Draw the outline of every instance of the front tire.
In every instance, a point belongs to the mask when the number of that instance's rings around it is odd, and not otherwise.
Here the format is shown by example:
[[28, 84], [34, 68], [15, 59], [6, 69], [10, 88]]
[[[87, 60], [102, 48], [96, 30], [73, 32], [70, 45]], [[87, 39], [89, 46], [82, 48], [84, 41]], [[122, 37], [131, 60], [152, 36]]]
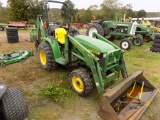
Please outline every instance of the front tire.
[[58, 64], [55, 62], [51, 47], [50, 46], [47, 42], [41, 42], [38, 47], [38, 52], [40, 64], [41, 64], [42, 68], [49, 71], [57, 68]]
[[130, 49], [132, 45], [131, 41], [127, 38], [123, 38], [125, 39], [121, 40], [120, 44], [120, 48], [125, 50], [129, 50]]
[[91, 92], [93, 88], [93, 83], [92, 79], [91, 79], [89, 74], [85, 71], [83, 70], [77, 69], [73, 71], [72, 71], [70, 75], [70, 81], [73, 91], [80, 96], [85, 97], [83, 96], [88, 96]]
[[21, 89], [15, 88], [10, 88], [8, 89], [7, 89], [2, 99], [2, 110], [4, 118], [4, 120], [23, 120], [27, 118], [29, 113], [28, 110], [28, 108], [24, 98], [20, 90]]
[[101, 25], [97, 23], [93, 23], [88, 27], [87, 28], [86, 35], [90, 36], [91, 38], [92, 36], [92, 35], [94, 32], [100, 34], [102, 36], [104, 36], [104, 31]]

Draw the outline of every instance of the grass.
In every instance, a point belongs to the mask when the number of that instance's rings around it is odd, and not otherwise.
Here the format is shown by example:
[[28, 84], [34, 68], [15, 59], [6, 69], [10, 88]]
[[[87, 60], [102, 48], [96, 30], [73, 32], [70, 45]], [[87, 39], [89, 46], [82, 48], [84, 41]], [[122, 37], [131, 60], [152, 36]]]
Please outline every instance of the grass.
[[[6, 67], [0, 67], [0, 84], [5, 84], [9, 87], [17, 87], [21, 88], [23, 92], [29, 107], [30, 114], [29, 116], [29, 120], [76, 120], [74, 119], [81, 120], [100, 120], [97, 113], [100, 97], [95, 88], [90, 96], [84, 98], [80, 97], [73, 92], [70, 85], [69, 80], [69, 75], [70, 71], [63, 67], [59, 67], [57, 70], [51, 71], [46, 71], [42, 69], [39, 63], [37, 53], [34, 46], [34, 43], [25, 40], [26, 38], [29, 39], [29, 30], [24, 30], [20, 29], [19, 32], [19, 36], [20, 42], [15, 44], [11, 44], [7, 43], [6, 31], [0, 31], [0, 54], [7, 53], [14, 50], [29, 50], [27, 49], [33, 50], [34, 56], [30, 57], [23, 62], [21, 62], [5, 66]], [[124, 51], [124, 56], [129, 74], [133, 74], [136, 71], [140, 70], [144, 72], [144, 76], [157, 88], [159, 94], [160, 86], [160, 54], [148, 52], [144, 51], [152, 45], [152, 42], [145, 42], [143, 46], [140, 47], [134, 46], [128, 51]], [[142, 116], [140, 120], [148, 120], [150, 119], [159, 120], [159, 114], [160, 106], [159, 99], [160, 101], [160, 96], [158, 93], [152, 103]], [[47, 85], [52, 85], [56, 88], [63, 88], [59, 91], [63, 93], [63, 97], [57, 98], [60, 100], [64, 100], [62, 104], [54, 102], [50, 97], [45, 97], [40, 94], [43, 87], [45, 89]], [[69, 91], [70, 96], [63, 92], [63, 90]], [[118, 45], [119, 41], [115, 39], [114, 43]], [[67, 100], [63, 99], [67, 97]], [[83, 30], [84, 34], [86, 32]]]

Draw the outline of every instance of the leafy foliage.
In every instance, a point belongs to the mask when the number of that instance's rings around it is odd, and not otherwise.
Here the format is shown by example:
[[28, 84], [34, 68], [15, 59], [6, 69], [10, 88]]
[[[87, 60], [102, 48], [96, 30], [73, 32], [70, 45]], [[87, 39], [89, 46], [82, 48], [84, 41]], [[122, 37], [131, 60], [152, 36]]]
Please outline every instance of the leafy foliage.
[[87, 9], [84, 15], [84, 19], [85, 17], [84, 22], [84, 23], [88, 23], [87, 22], [92, 20], [93, 19], [92, 16], [92, 11], [89, 9]]
[[[69, 9], [69, 14], [70, 18], [73, 18], [73, 20], [75, 20], [75, 16], [78, 11], [78, 9], [75, 9], [75, 5], [71, 2], [73, 1], [67, 0], [64, 2], [68, 5]], [[66, 9], [67, 8], [63, 5], [61, 9], [62, 13], [61, 11], [61, 15], [65, 22]], [[69, 20], [73, 21], [72, 20], [72, 19]]]
[[27, 21], [31, 19], [36, 19], [37, 15], [43, 15], [44, 11], [43, 7], [44, 5], [44, 1], [42, 0], [43, 1], [35, 0], [15, 0], [17, 1], [13, 0], [8, 0], [9, 10], [8, 10], [10, 18], [10, 20], [17, 21]]
[[101, 3], [101, 7], [105, 17], [103, 18], [106, 20], [113, 20], [114, 18], [114, 13], [120, 12], [119, 11], [123, 6], [124, 5], [117, 0], [104, 0], [102, 4]]
[[28, 14], [28, 19], [36, 19], [37, 15], [43, 15], [44, 13], [44, 1], [42, 0], [43, 1], [35, 0], [30, 0], [29, 2], [28, 0], [29, 7], [28, 8], [28, 12], [27, 10]]
[[8, 0], [8, 3], [10, 7], [9, 8], [9, 13], [11, 20], [17, 21], [21, 21], [19, 20], [23, 21], [27, 21], [28, 19], [28, 11], [27, 10], [29, 6], [28, 5], [24, 0], [16, 0], [16, 3], [15, 0]]
[[71, 92], [70, 91], [65, 89], [66, 88], [63, 88], [62, 84], [57, 84], [50, 82], [45, 86], [43, 88], [42, 86], [41, 93], [42, 94], [49, 97], [53, 99], [54, 102], [58, 103], [62, 103], [66, 101], [71, 94]]
[[143, 10], [138, 11], [137, 16], [139, 18], [146, 17], [146, 11], [142, 9]]
[[[103, 0], [103, 3], [99, 6], [95, 5], [91, 5], [87, 10], [83, 9], [79, 9], [75, 8], [75, 6], [72, 2], [72, 0], [65, 0], [69, 7], [70, 21], [73, 22], [79, 22], [86, 23], [91, 21], [92, 19], [93, 21], [93, 15], [97, 18], [95, 19], [110, 20], [114, 20], [114, 13], [126, 14], [126, 18], [132, 17], [146, 17], [146, 13], [145, 10], [140, 10], [136, 15], [136, 13], [132, 8], [132, 4], [122, 5], [124, 4], [118, 1], [120, 0]], [[0, 2], [0, 14], [2, 15], [0, 18], [0, 22], [5, 22], [13, 20], [16, 21], [26, 21], [26, 20], [31, 23], [35, 23], [35, 22], [37, 15], [44, 15], [44, 4], [46, 0], [7, 0], [8, 4], [8, 8], [2, 7], [2, 2]], [[50, 9], [49, 7], [49, 20], [53, 22], [61, 22], [65, 23], [66, 21], [65, 22], [66, 9], [64, 5], [63, 5], [61, 9], [54, 9], [56, 8]]]

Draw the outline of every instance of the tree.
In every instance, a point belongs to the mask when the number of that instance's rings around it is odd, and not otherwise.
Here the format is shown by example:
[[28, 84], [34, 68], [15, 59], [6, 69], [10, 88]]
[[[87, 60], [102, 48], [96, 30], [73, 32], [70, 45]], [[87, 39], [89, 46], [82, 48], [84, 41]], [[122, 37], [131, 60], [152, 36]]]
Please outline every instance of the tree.
[[132, 4], [128, 4], [125, 6], [127, 9], [126, 13], [126, 17], [129, 17], [127, 18], [132, 17], [136, 17], [136, 15], [134, 11], [132, 9]]
[[102, 4], [101, 3], [101, 7], [103, 11], [105, 17], [104, 18], [104, 19], [109, 20], [113, 20], [114, 18], [114, 13], [118, 12], [120, 8], [121, 9], [123, 6], [124, 5], [117, 0], [104, 0]]
[[93, 10], [97, 10], [98, 9], [98, 5], [92, 5], [87, 9]]
[[7, 3], [8, 1], [9, 9], [9, 14], [11, 19], [15, 21], [27, 21], [28, 19], [28, 12], [27, 11], [29, 6], [28, 5], [26, 1], [24, 0], [15, 0], [17, 1], [13, 0], [8, 0]]
[[138, 11], [137, 16], [139, 18], [146, 17], [146, 11], [142, 9], [143, 10]]
[[86, 23], [91, 21], [92, 19], [92, 11], [89, 9], [87, 9], [83, 17], [84, 17], [84, 22]]
[[44, 13], [44, 1], [42, 0], [41, 1], [37, 0], [28, 0], [27, 2], [29, 7], [28, 8], [27, 13], [28, 11], [28, 19], [31, 19], [36, 20], [37, 15], [43, 15]]
[[2, 2], [0, 0], [0, 7], [2, 7]]
[[[78, 11], [78, 9], [73, 8], [76, 6], [71, 2], [73, 1], [67, 0], [65, 2], [67, 5], [68, 3], [69, 11], [70, 21], [71, 21], [75, 20], [75, 16]], [[61, 9], [62, 13], [61, 11], [61, 15], [64, 21], [65, 21], [66, 9], [64, 5], [63, 5]], [[72, 18], [74, 19], [71, 19]]]

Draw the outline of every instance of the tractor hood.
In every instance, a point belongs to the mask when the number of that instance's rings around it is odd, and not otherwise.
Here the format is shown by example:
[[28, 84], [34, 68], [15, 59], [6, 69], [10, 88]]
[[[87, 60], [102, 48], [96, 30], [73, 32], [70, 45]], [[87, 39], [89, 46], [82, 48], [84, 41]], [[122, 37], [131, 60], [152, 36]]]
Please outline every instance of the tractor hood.
[[115, 48], [111, 45], [103, 41], [99, 40], [95, 38], [92, 38], [88, 36], [80, 35], [78, 35], [74, 37], [76, 41], [77, 41], [85, 47], [91, 51], [97, 52], [96, 51], [101, 53], [105, 53], [109, 51], [115, 50]]

